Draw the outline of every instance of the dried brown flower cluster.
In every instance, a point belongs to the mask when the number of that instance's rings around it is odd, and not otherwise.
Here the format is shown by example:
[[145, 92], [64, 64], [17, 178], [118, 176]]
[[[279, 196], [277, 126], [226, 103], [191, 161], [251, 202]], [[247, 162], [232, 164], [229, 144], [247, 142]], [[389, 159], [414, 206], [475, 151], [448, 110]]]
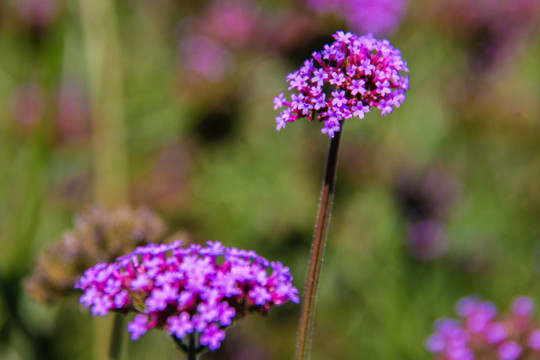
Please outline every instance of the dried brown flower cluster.
[[33, 298], [40, 301], [49, 303], [64, 295], [74, 291], [73, 286], [86, 269], [100, 262], [112, 262], [119, 256], [132, 252], [138, 246], [153, 242], [161, 242], [166, 232], [166, 226], [162, 219], [149, 209], [145, 207], [133, 208], [125, 205], [112, 209], [108, 209], [102, 206], [92, 206], [76, 217], [73, 230], [64, 234], [61, 238], [37, 258], [33, 273], [25, 279], [24, 286], [26, 292]]

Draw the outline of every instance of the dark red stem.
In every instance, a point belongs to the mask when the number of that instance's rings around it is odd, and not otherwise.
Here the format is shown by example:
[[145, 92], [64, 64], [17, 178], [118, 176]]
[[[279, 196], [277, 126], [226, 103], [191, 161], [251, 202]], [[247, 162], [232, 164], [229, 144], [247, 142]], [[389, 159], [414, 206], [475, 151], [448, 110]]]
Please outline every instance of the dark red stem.
[[328, 225], [330, 219], [336, 174], [340, 140], [343, 129], [343, 123], [342, 121], [340, 131], [335, 133], [335, 137], [331, 139], [327, 159], [326, 167], [320, 201], [319, 211], [313, 240], [311, 250], [308, 270], [305, 288], [297, 341], [296, 356], [296, 360], [307, 360], [309, 356], [314, 325], [316, 299], [327, 234]]

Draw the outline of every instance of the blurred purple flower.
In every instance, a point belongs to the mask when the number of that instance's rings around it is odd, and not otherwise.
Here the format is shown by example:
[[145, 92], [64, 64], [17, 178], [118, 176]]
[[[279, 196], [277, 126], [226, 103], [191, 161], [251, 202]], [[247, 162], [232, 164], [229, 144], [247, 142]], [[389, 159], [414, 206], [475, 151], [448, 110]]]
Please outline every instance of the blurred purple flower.
[[532, 349], [536, 350], [540, 350], [540, 330], [535, 330], [529, 335], [528, 340], [528, 344]]
[[503, 324], [499, 323], [494, 323], [490, 325], [486, 331], [486, 340], [491, 343], [494, 344], [498, 343], [502, 341], [507, 337], [508, 333], [507, 329], [506, 328]]
[[476, 306], [479, 301], [478, 297], [474, 296], [471, 296], [459, 299], [456, 305], [456, 312], [460, 317], [465, 318], [473, 314], [475, 310]]
[[209, 82], [220, 82], [231, 76], [236, 68], [239, 55], [253, 44], [256, 37], [256, 29], [260, 21], [259, 8], [250, 2], [240, 0], [230, 1], [216, 0], [209, 3], [198, 16], [189, 18], [183, 22], [183, 29], [180, 41], [180, 56], [185, 73], [189, 77], [192, 72], [204, 77]]
[[411, 170], [402, 171], [397, 178], [395, 188], [395, 194], [398, 205], [404, 216], [408, 219], [415, 221], [428, 218], [433, 219], [444, 219], [447, 215], [450, 209], [454, 207], [460, 198], [461, 188], [461, 184], [449, 171], [439, 168], [431, 168], [421, 174]]
[[408, 225], [408, 230], [407, 245], [412, 255], [419, 259], [427, 261], [436, 259], [443, 255], [447, 251], [448, 245], [444, 226], [440, 221], [429, 219], [413, 222]]
[[236, 326], [227, 331], [227, 341], [222, 343], [222, 345], [218, 350], [205, 355], [205, 359], [222, 360], [270, 360], [270, 357], [267, 350], [266, 351], [264, 340], [259, 338], [251, 331], [241, 324], [237, 324]]
[[[354, 116], [363, 118], [372, 106], [380, 109], [382, 115], [389, 114], [405, 100], [405, 93], [409, 87], [408, 70], [406, 62], [402, 59], [400, 51], [396, 49], [386, 40], [375, 39], [371, 34], [359, 37], [353, 34], [339, 31], [334, 36], [335, 42], [324, 46], [324, 50], [312, 54], [313, 59], [307, 60], [299, 70], [288, 75], [289, 90], [295, 89], [299, 94], [291, 94], [291, 102], [283, 100], [283, 94], [278, 95], [274, 100], [275, 108], [286, 107], [276, 118], [277, 130], [284, 128], [287, 122], [292, 122], [305, 116], [309, 121], [316, 120], [325, 124], [321, 132], [331, 137], [340, 129], [341, 122]], [[325, 86], [329, 86], [330, 90], [326, 91]]]
[[56, 103], [57, 107], [56, 122], [56, 130], [59, 140], [63, 143], [73, 144], [81, 142], [87, 139], [90, 135], [90, 116], [89, 101], [87, 96], [79, 85], [73, 81], [67, 81], [62, 84], [57, 94]]
[[517, 298], [516, 298], [513, 303], [512, 308], [513, 313], [520, 316], [529, 316], [532, 312], [534, 308], [534, 303], [531, 298], [525, 296], [521, 296]]
[[426, 341], [426, 347], [430, 352], [438, 354], [444, 351], [446, 344], [446, 342], [445, 337], [439, 334], [431, 334]]
[[377, 35], [387, 35], [391, 34], [395, 31], [404, 15], [407, 7], [406, 0], [308, 0], [308, 4], [316, 11], [320, 13], [335, 13], [346, 21], [349, 28], [353, 31], [359, 33], [373, 33]]
[[58, 0], [19, 0], [16, 2], [17, 6], [17, 10], [22, 19], [28, 24], [35, 28], [43, 29], [53, 22], [59, 10], [59, 5]]
[[477, 301], [474, 310], [471, 314], [467, 316], [466, 321], [466, 326], [469, 331], [473, 333], [481, 333], [487, 331], [490, 323], [496, 315], [497, 311], [495, 305], [490, 302], [485, 302]]
[[522, 351], [520, 345], [515, 342], [504, 342], [499, 348], [499, 358], [502, 360], [514, 360], [518, 359]]
[[[502, 360], [535, 359], [540, 356], [540, 330], [536, 330], [536, 325], [531, 316], [531, 311], [526, 312], [526, 315], [521, 315], [514, 312], [507, 314], [498, 314], [495, 305], [490, 302], [482, 301], [477, 295], [458, 300], [456, 308], [462, 320], [444, 319], [438, 320], [434, 327], [435, 332], [426, 339], [426, 348], [439, 360], [473, 359], [480, 360], [489, 360], [498, 359]], [[528, 310], [532, 310], [532, 299], [523, 296], [515, 299], [513, 309], [518, 304], [523, 306]]]
[[254, 252], [224, 247], [221, 243], [208, 241], [206, 248], [193, 243], [189, 248], [181, 248], [181, 241], [169, 245], [150, 244], [144, 247], [139, 247], [132, 253], [117, 259], [115, 263], [101, 263], [87, 270], [75, 287], [85, 291], [80, 302], [91, 310], [92, 314], [103, 316], [110, 311], [126, 312], [133, 310], [139, 314], [127, 325], [132, 339], [136, 340], [149, 329], [162, 328], [178, 339], [195, 332], [200, 333], [200, 343], [212, 350], [218, 349], [225, 336], [224, 330], [235, 320], [249, 313], [255, 312], [266, 314], [272, 306], [289, 301], [299, 303], [298, 292], [292, 284], [292, 277], [288, 268], [277, 262], [270, 262]]
[[228, 1], [218, 0], [209, 4], [206, 10], [201, 16], [201, 31], [219, 41], [226, 46], [239, 47], [247, 45], [250, 40], [255, 36], [254, 31], [259, 20], [259, 9], [254, 2], [238, 1]]
[[455, 204], [459, 198], [460, 192], [460, 183], [456, 180], [446, 171], [442, 169], [430, 169], [422, 173], [417, 173], [410, 170], [401, 172], [398, 176], [395, 186], [395, 199], [407, 225], [406, 243], [411, 254], [419, 260], [430, 261], [440, 257], [448, 250], [448, 239], [446, 235], [445, 221], [449, 211]]
[[180, 46], [181, 54], [186, 72], [193, 72], [204, 77], [207, 81], [216, 82], [221, 81], [231, 74], [236, 65], [236, 60], [230, 51], [222, 44], [204, 35], [192, 35], [182, 40]]

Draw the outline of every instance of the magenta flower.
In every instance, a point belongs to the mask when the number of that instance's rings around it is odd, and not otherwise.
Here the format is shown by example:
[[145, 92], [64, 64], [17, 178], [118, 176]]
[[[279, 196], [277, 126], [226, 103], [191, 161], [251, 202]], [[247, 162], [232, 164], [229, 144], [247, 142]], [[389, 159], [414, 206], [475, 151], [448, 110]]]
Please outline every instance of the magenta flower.
[[257, 35], [257, 29], [261, 23], [260, 8], [253, 2], [230, 0], [213, 0], [206, 3], [197, 16], [189, 17], [183, 21], [181, 38], [179, 42], [180, 48], [179, 55], [186, 83], [200, 86], [201, 79], [213, 83], [222, 82], [233, 77], [245, 52], [251, 50], [259, 39]]
[[236, 61], [235, 57], [226, 46], [218, 41], [204, 35], [192, 35], [183, 39], [180, 45], [184, 65], [188, 72], [192, 72], [202, 76], [207, 80], [213, 82], [217, 82], [221, 81], [232, 73], [236, 66]]
[[384, 34], [386, 35], [394, 33], [405, 14], [407, 7], [407, 2], [404, 0], [347, 0], [342, 13], [348, 24], [354, 30], [363, 33], [372, 32], [376, 34]]
[[521, 296], [517, 298], [516, 298], [513, 303], [512, 310], [514, 314], [522, 316], [529, 316], [532, 312], [534, 308], [534, 302], [529, 297]]
[[438, 320], [435, 325], [435, 332], [426, 340], [426, 348], [435, 355], [437, 360], [492, 360], [496, 359], [500, 360], [537, 359], [540, 355], [540, 331], [531, 316], [534, 305], [532, 299], [522, 296], [515, 299], [512, 306], [512, 312], [505, 314], [498, 314], [495, 305], [490, 302], [483, 301], [474, 296], [461, 299], [458, 303], [456, 309], [461, 320], [445, 319]]
[[323, 51], [313, 53], [313, 59], [307, 60], [299, 70], [288, 75], [289, 90], [295, 89], [298, 93], [291, 94], [291, 102], [284, 98], [283, 93], [274, 99], [274, 109], [286, 107], [276, 119], [277, 131], [285, 127], [287, 122], [292, 122], [305, 116], [308, 120], [317, 120], [325, 123], [322, 132], [333, 138], [336, 131], [340, 131], [340, 122], [355, 116], [361, 118], [373, 107], [380, 109], [382, 115], [389, 114], [405, 100], [405, 93], [409, 87], [408, 70], [406, 62], [402, 59], [400, 51], [396, 49], [386, 40], [375, 39], [371, 34], [359, 37], [353, 34], [340, 31], [334, 35], [335, 43], [325, 46]]
[[25, 22], [36, 28], [45, 28], [53, 22], [60, 10], [60, 2], [56, 0], [21, 0], [16, 2], [18, 13]]
[[531, 348], [535, 350], [540, 351], [540, 330], [535, 330], [529, 335], [528, 340], [528, 344]]
[[308, 0], [307, 3], [312, 9], [319, 13], [334, 13], [346, 21], [349, 28], [360, 33], [370, 33], [388, 35], [395, 31], [404, 15], [407, 7], [407, 2], [404, 0]]
[[508, 342], [501, 345], [498, 352], [499, 354], [499, 358], [502, 360], [514, 360], [518, 359], [522, 351], [520, 345], [515, 342]]
[[79, 302], [90, 309], [93, 315], [105, 316], [111, 311], [127, 312], [132, 311], [138, 313], [127, 327], [134, 341], [153, 328], [161, 328], [174, 338], [181, 348], [187, 351], [194, 351], [181, 341], [183, 337], [198, 335], [200, 346], [196, 349], [197, 353], [205, 349], [217, 350], [226, 335], [224, 331], [235, 320], [249, 313], [255, 312], [266, 314], [272, 306], [289, 301], [299, 303], [298, 291], [292, 284], [292, 277], [288, 268], [277, 262], [270, 262], [254, 252], [224, 247], [221, 243], [208, 241], [206, 247], [195, 244], [183, 249], [179, 240], [169, 245], [150, 244], [144, 247], [139, 247], [132, 253], [119, 258], [113, 264], [100, 263], [86, 271], [75, 287], [84, 291]]

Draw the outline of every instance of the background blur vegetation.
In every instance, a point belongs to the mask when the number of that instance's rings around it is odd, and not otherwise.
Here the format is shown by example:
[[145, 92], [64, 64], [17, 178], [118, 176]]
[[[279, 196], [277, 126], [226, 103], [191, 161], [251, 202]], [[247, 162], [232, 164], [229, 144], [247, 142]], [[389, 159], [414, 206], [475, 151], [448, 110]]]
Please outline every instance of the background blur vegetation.
[[[67, 296], [47, 306], [32, 299], [23, 291], [23, 279], [31, 273], [35, 257], [73, 227], [73, 217], [94, 203], [146, 205], [164, 218], [170, 233], [187, 230], [196, 241], [219, 240], [229, 246], [248, 248], [291, 267], [296, 286], [302, 291], [328, 142], [317, 124], [299, 121], [276, 133], [272, 98], [286, 89], [285, 76], [331, 39], [333, 32], [354, 28], [336, 14], [317, 11], [306, 2], [267, 1], [83, 0], [0, 0], [0, 353], [0, 359], [100, 359], [100, 329], [107, 329], [107, 322], [80, 310], [77, 296]], [[524, 294], [540, 302], [540, 54], [538, 1], [484, 0], [478, 10], [467, 8], [466, 1], [409, 1], [402, 20], [392, 33], [379, 34], [390, 39], [409, 64], [411, 84], [405, 104], [388, 117], [374, 111], [364, 120], [350, 120], [344, 131], [335, 201], [321, 281], [312, 359], [429, 359], [423, 343], [437, 317], [452, 314], [456, 299], [476, 293], [506, 309], [513, 296]], [[300, 308], [289, 303], [267, 316], [246, 318], [229, 331], [223, 348], [204, 359], [286, 359], [292, 357]], [[182, 359], [165, 334], [153, 330], [136, 342], [129, 341], [129, 359]]]

